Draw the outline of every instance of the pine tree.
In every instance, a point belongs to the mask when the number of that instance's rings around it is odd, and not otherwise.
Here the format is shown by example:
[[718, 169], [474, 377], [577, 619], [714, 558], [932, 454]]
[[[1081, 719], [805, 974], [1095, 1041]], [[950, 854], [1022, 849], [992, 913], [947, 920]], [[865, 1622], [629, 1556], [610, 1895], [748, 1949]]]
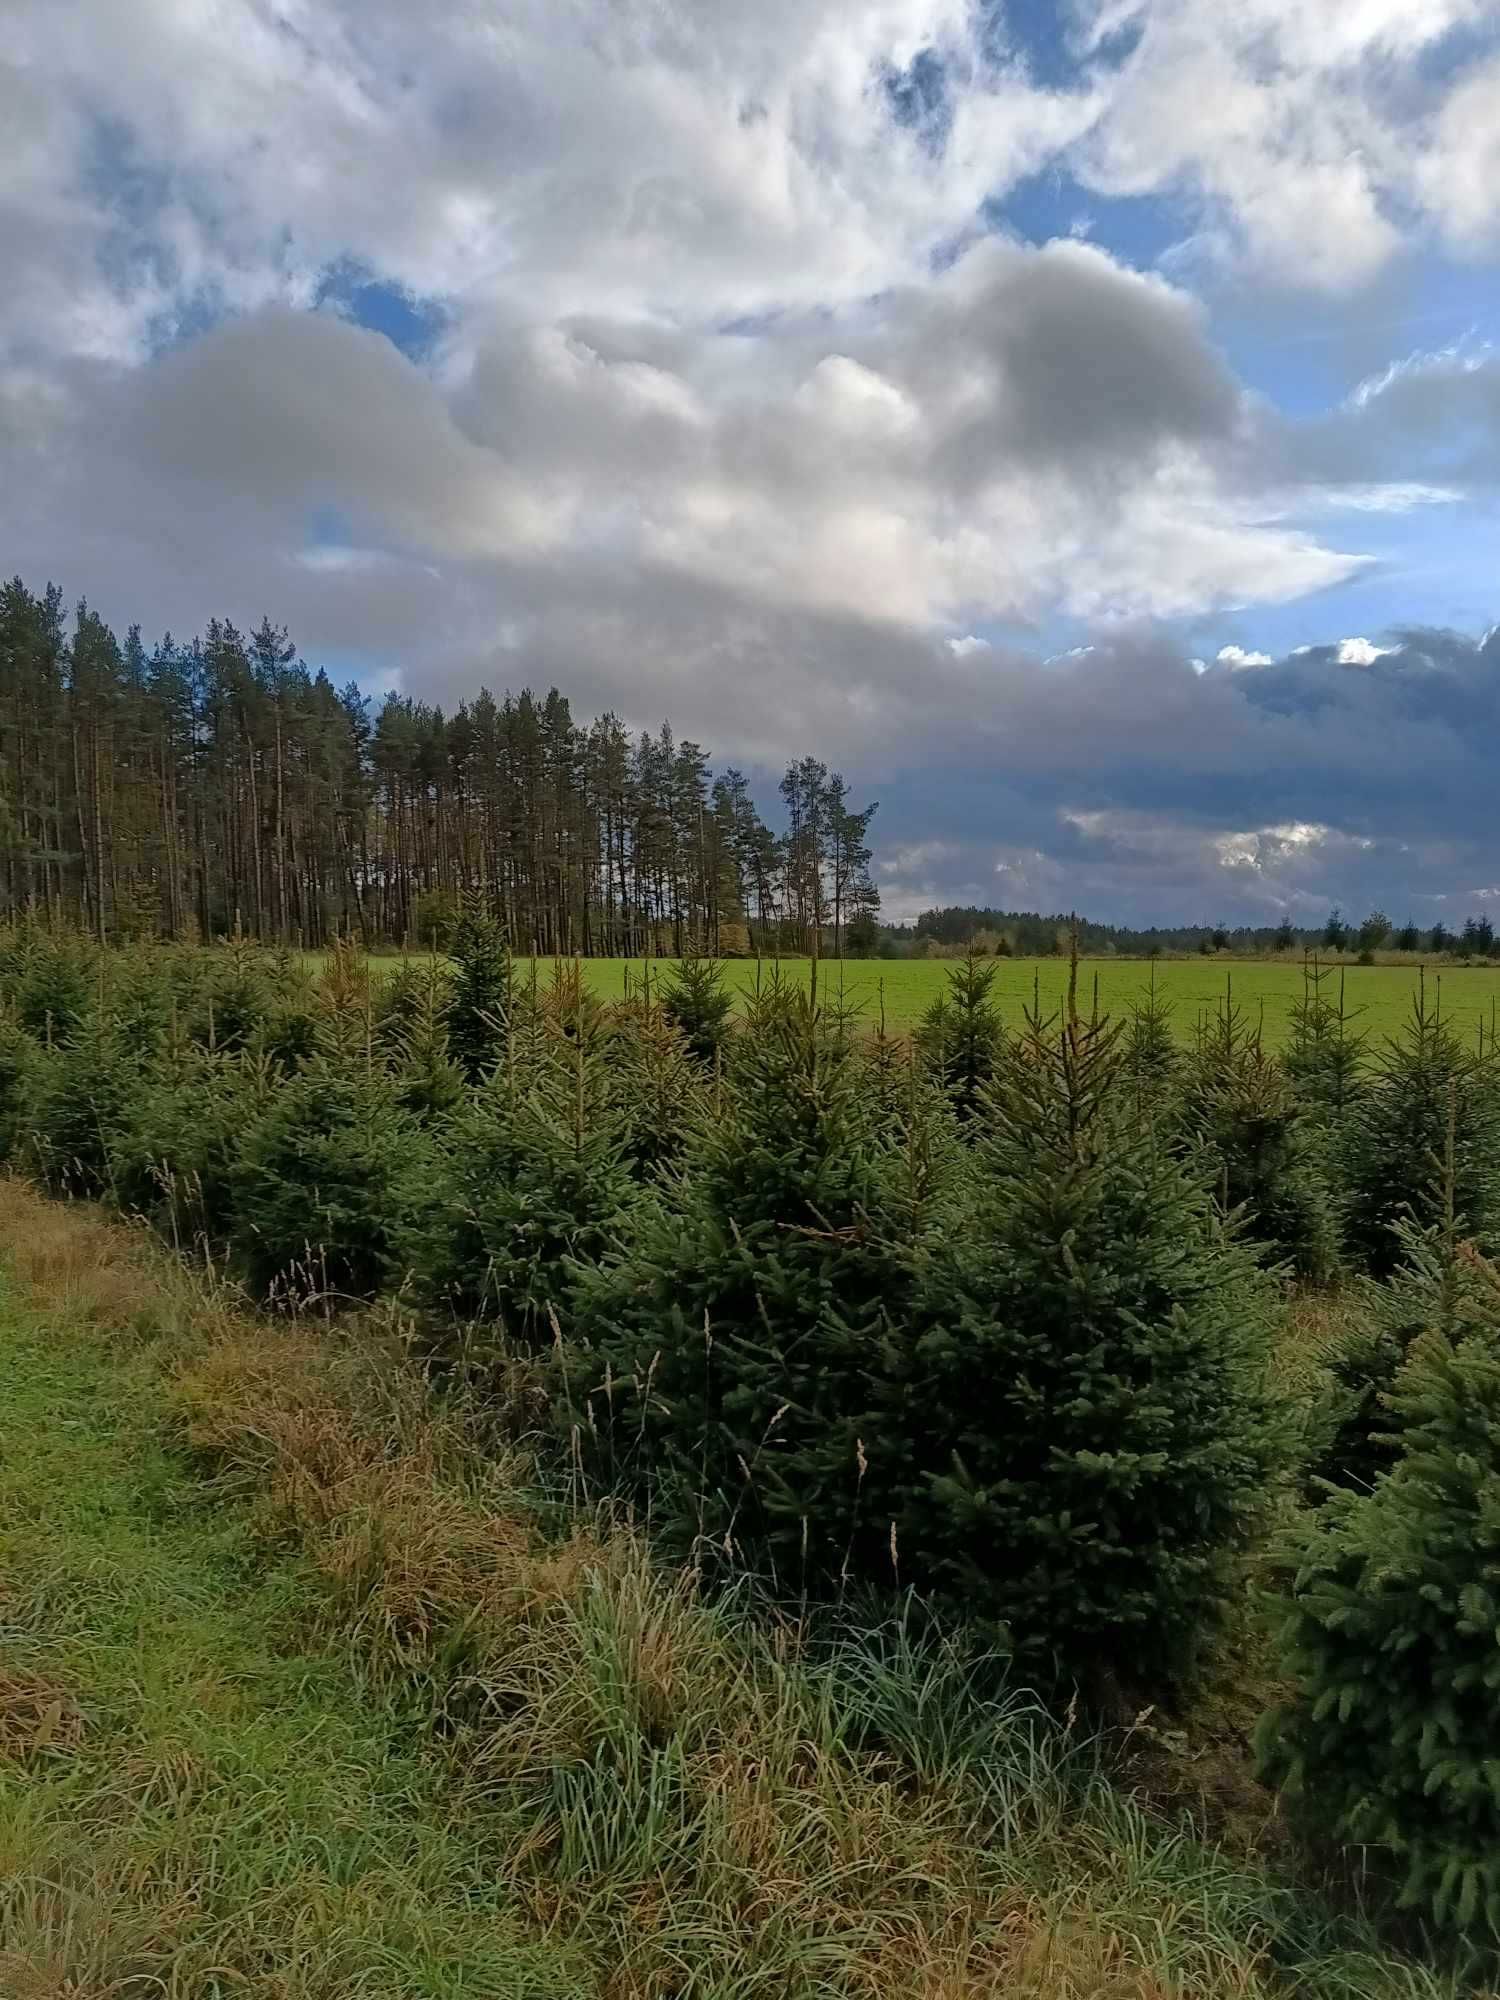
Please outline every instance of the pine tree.
[[1325, 1834], [1360, 1847], [1395, 1889], [1397, 1902], [1492, 1958], [1500, 1942], [1500, 1791], [1494, 1754], [1500, 1716], [1500, 1372], [1499, 1317], [1492, 1311], [1490, 1328], [1454, 1344], [1432, 1332], [1418, 1339], [1391, 1397], [1402, 1449], [1395, 1468], [1368, 1493], [1334, 1495], [1304, 1530], [1282, 1634], [1297, 1695], [1265, 1719], [1260, 1738], [1264, 1759]]
[[829, 1027], [808, 995], [774, 985], [753, 1002], [727, 1067], [725, 1111], [697, 1133], [681, 1177], [643, 1205], [623, 1252], [578, 1284], [578, 1325], [589, 1346], [574, 1355], [569, 1398], [596, 1469], [649, 1501], [653, 1523], [670, 1544], [716, 1562], [768, 1570], [784, 1589], [827, 1590], [851, 1573], [890, 1575], [886, 1523], [861, 1509], [871, 1452], [900, 1453], [900, 1434], [878, 1435], [871, 1382], [892, 1324], [900, 1322], [910, 1251], [889, 1241], [882, 1223], [900, 1153], [878, 1133], [863, 1068], [839, 1022]]
[[1225, 1236], [1209, 1198], [1139, 1118], [1122, 1075], [1119, 1029], [1079, 1015], [1072, 1002], [1060, 1024], [1029, 1014], [987, 1095], [974, 1198], [962, 1230], [945, 1230], [926, 1255], [913, 1343], [891, 1366], [894, 1393], [883, 1420], [898, 1441], [899, 1474], [894, 1502], [902, 1581], [987, 1628], [1029, 1673], [1083, 1685], [1098, 1697], [1106, 1670], [1138, 1689], [1185, 1670], [1223, 1595], [1230, 1557], [1253, 1523], [1274, 1454], [1265, 1392], [1264, 1314], [1249, 1257]]

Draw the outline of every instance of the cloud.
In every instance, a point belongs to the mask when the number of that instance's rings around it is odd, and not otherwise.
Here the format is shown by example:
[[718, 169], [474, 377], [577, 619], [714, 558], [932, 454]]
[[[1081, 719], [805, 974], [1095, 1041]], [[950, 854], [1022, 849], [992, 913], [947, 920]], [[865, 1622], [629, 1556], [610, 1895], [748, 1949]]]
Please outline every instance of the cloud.
[[1368, 666], [1387, 653], [1396, 649], [1376, 646], [1365, 637], [1351, 637], [1340, 641], [1335, 655], [1339, 663], [1345, 665]]
[[[0, 303], [0, 520], [8, 566], [82, 590], [110, 617], [191, 630], [213, 614], [286, 619], [310, 656], [452, 705], [483, 679], [561, 683], [580, 707], [675, 723], [727, 755], [769, 763], [813, 745], [877, 780], [933, 759], [979, 826], [892, 831], [909, 882], [1071, 868], [1129, 898], [1351, 867], [1374, 820], [1364, 769], [1405, 798], [1390, 733], [1446, 775], [1455, 816], [1469, 795], [1472, 731], [1492, 725], [1480, 671], [1425, 637], [1316, 649], [1290, 663], [1229, 645], [1206, 667], [1137, 623], [1278, 605], [1361, 578], [1406, 516], [1489, 492], [1500, 473], [1500, 362], [1476, 339], [1385, 365], [1325, 413], [1279, 414], [1235, 327], [1230, 363], [1203, 305], [1227, 265], [1259, 312], [1291, 292], [1349, 299], [1401, 250], [1493, 250], [1495, 33], [1490, 0], [1368, 0], [1324, 10], [1280, 0], [1081, 0], [1059, 13], [1068, 62], [1042, 64], [1019, 11], [946, 0], [774, 0], [756, 11], [629, 0], [275, 0], [22, 8], [0, 64], [0, 256], [9, 280]], [[1178, 249], [1144, 272], [1084, 235], [1030, 248], [995, 227], [1000, 198], [1050, 171], [1102, 196], [1153, 196]], [[366, 282], [428, 331], [415, 360], [350, 316]], [[1282, 853], [1278, 827], [1328, 825], [1316, 853]], [[1089, 643], [1042, 661], [998, 635], [1032, 627], [1038, 653], [1069, 644], [1085, 623]], [[1147, 823], [1197, 859], [1170, 866]]]
[[[1084, 11], [1095, 44], [1129, 26], [1136, 42], [1110, 83], [1100, 115], [1075, 151], [1075, 171], [1099, 191], [1125, 196], [1173, 190], [1202, 204], [1196, 248], [1211, 259], [1245, 263], [1286, 286], [1334, 292], [1368, 282], [1403, 244], [1402, 211], [1449, 245], [1493, 244], [1493, 120], [1482, 107], [1493, 102], [1494, 14], [1487, 0], [1360, 0], [1360, 4], [1310, 9], [1291, 0], [1254, 0], [1231, 9], [1194, 0], [1093, 0]], [[1458, 59], [1439, 68], [1436, 58], [1452, 49]]]
[[1115, 914], [1129, 921], [1276, 921], [1283, 909], [1312, 922], [1335, 901], [1356, 912], [1377, 905], [1425, 922], [1463, 912], [1492, 880], [1490, 747], [1500, 732], [1500, 646], [1433, 630], [1392, 635], [1365, 665], [1340, 659], [1340, 646], [1308, 648], [1252, 672], [1197, 672], [1175, 649], [1153, 634], [1118, 635], [1036, 672], [1009, 655], [998, 661], [983, 714], [964, 715], [937, 784], [899, 765], [880, 784], [882, 830], [892, 856], [916, 846], [915, 827], [942, 850], [882, 876], [883, 894], [902, 908], [958, 901]]

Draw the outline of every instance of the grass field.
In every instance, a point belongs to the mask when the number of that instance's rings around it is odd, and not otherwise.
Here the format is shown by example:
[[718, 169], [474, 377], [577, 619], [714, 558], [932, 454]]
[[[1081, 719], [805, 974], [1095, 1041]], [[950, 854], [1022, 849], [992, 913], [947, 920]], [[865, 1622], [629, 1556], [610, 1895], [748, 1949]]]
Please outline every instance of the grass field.
[[[1230, 995], [1250, 1022], [1261, 1021], [1267, 1045], [1280, 1046], [1289, 1034], [1292, 1008], [1305, 989], [1302, 963], [1292, 960], [1138, 960], [1090, 959], [1080, 967], [1086, 1000], [1096, 987], [1104, 1011], [1122, 1012], [1148, 992], [1154, 975], [1158, 991], [1171, 1006], [1177, 1029], [1185, 1038]], [[824, 962], [817, 970], [821, 991], [859, 1009], [873, 1027], [882, 1017], [893, 1032], [908, 1030], [945, 987], [950, 964], [941, 960]], [[1338, 967], [1325, 990], [1336, 999], [1340, 975], [1354, 1030], [1380, 1039], [1394, 1033], [1407, 1018], [1420, 976], [1417, 963]], [[1482, 1021], [1488, 1044], [1500, 995], [1500, 967], [1471, 965], [1426, 970], [1428, 992], [1467, 1038], [1477, 1038]], [[995, 996], [1006, 1019], [1014, 1023], [1038, 995], [1045, 1011], [1058, 1007], [1066, 991], [1067, 963], [1051, 959], [995, 961]], [[669, 961], [634, 959], [593, 959], [582, 962], [587, 983], [602, 999], [615, 1000], [669, 974]], [[747, 994], [775, 971], [769, 961], [726, 960], [725, 973], [732, 986]], [[780, 976], [807, 984], [813, 971], [807, 960], [783, 961]], [[539, 961], [534, 974], [544, 983], [553, 976], [553, 961]], [[532, 962], [520, 961], [525, 976]]]

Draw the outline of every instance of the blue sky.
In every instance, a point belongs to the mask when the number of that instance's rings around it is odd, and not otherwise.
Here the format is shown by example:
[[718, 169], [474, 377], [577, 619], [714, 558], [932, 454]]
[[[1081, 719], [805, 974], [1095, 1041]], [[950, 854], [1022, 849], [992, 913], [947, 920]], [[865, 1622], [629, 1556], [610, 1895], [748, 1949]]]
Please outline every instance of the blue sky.
[[[813, 749], [879, 797], [879, 869], [892, 913], [947, 899], [1072, 903], [1131, 918], [1315, 914], [1332, 901], [1475, 908], [1500, 891], [1487, 830], [1497, 506], [1500, 471], [1499, 21], [1492, 0], [1240, 0], [774, 0], [746, 13], [694, 0], [497, 0], [481, 14], [460, 0], [231, 0], [209, 17], [166, 0], [22, 1], [0, 70], [8, 175], [0, 206], [0, 446], [5, 563], [152, 630], [272, 613], [316, 664], [451, 705], [479, 687], [558, 682], [579, 710], [675, 724], [773, 789], [780, 762]], [[1410, 787], [1389, 743], [1393, 730], [1442, 779]]]

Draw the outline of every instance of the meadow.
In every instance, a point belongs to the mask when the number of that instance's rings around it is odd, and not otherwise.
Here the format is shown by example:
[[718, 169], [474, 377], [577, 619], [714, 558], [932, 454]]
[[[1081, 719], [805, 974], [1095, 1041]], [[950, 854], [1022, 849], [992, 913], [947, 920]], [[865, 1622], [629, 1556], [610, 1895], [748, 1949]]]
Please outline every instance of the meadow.
[[[1105, 1011], [1120, 1016], [1154, 991], [1171, 1011], [1173, 1032], [1186, 1041], [1230, 999], [1261, 1032], [1267, 1048], [1283, 1047], [1291, 1032], [1293, 1008], [1305, 993], [1304, 967], [1297, 959], [1098, 959], [1081, 961], [1084, 990]], [[1422, 965], [1413, 960], [1362, 966], [1352, 962], [1330, 967], [1326, 991], [1335, 998], [1342, 977], [1350, 1028], [1378, 1043], [1403, 1027], [1423, 975], [1432, 1004], [1465, 1038], [1492, 1037], [1500, 992], [1500, 967], [1483, 964]], [[883, 1020], [890, 1032], [907, 1033], [945, 990], [952, 960], [825, 960], [815, 971], [824, 1000], [843, 1003], [873, 1028]], [[1055, 1012], [1064, 1002], [1069, 972], [1065, 959], [994, 959], [994, 997], [1005, 1021], [1017, 1026], [1024, 1010], [1039, 1001], [1044, 1011]], [[580, 960], [586, 985], [602, 1002], [615, 1002], [670, 979], [672, 961], [618, 958]], [[815, 974], [808, 959], [761, 960], [722, 960], [725, 983], [743, 1002], [775, 975], [806, 990]], [[519, 977], [545, 984], [553, 975], [555, 961], [517, 960]]]
[[[1494, 1598], [1500, 1514], [1500, 1054], [1413, 967], [1354, 967], [1312, 997], [1278, 1047], [1241, 979], [1299, 968], [1232, 967], [1186, 963], [1092, 967], [982, 961], [844, 968], [844, 993], [688, 960], [598, 994], [588, 965], [516, 965], [496, 920], [471, 910], [448, 961], [373, 961], [346, 944], [315, 963], [247, 942], [114, 949], [29, 923], [0, 937], [0, 1341], [0, 1986], [7, 1994], [352, 2000], [363, 1993], [765, 2000], [1233, 2000], [1490, 1994], [1500, 1961], [1500, 1804]], [[850, 978], [920, 979], [946, 1005], [912, 1037], [850, 1030]], [[1347, 1031], [1361, 980], [1396, 982], [1389, 1038], [1367, 1051]]]

